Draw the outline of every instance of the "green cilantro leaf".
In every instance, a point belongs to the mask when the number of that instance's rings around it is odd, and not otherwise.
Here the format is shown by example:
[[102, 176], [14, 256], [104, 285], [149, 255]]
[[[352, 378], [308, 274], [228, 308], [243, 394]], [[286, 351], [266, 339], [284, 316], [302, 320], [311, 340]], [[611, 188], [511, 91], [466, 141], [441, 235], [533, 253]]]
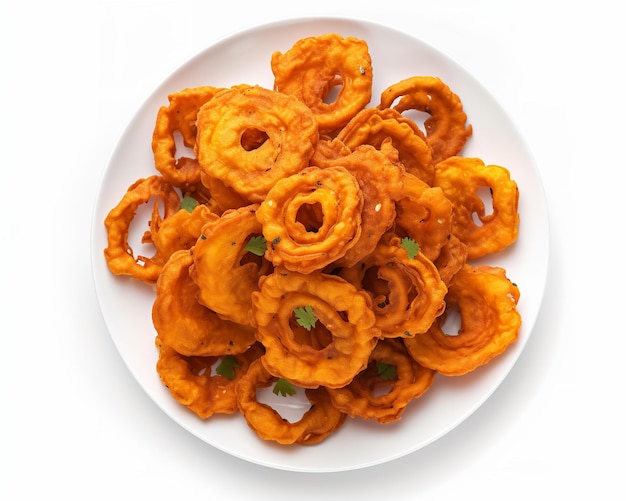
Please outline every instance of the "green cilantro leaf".
[[244, 247], [244, 250], [248, 251], [258, 256], [263, 256], [266, 250], [267, 250], [265, 237], [262, 235], [254, 236], [250, 238], [250, 239]]
[[293, 310], [297, 323], [309, 331], [314, 327], [317, 320], [317, 318], [315, 315], [311, 306], [308, 305], [304, 307], [298, 307]]
[[377, 374], [385, 381], [393, 379], [397, 377], [396, 366], [392, 364], [388, 364], [379, 361], [377, 364]]
[[287, 380], [283, 378], [279, 378], [276, 382], [273, 389], [273, 393], [276, 395], [281, 394], [284, 398], [288, 395], [292, 396], [292, 395], [296, 394], [296, 390], [292, 384]]
[[409, 259], [414, 259], [417, 255], [419, 251], [419, 244], [413, 239], [409, 237], [404, 237], [401, 242], [401, 246], [405, 249], [408, 255]]
[[229, 380], [233, 380], [235, 376], [235, 368], [240, 366], [232, 355], [226, 355], [222, 360], [216, 368], [216, 373], [221, 376]]
[[184, 196], [182, 200], [181, 201], [180, 208], [186, 210], [191, 213], [198, 204], [198, 201], [193, 198], [189, 196]]

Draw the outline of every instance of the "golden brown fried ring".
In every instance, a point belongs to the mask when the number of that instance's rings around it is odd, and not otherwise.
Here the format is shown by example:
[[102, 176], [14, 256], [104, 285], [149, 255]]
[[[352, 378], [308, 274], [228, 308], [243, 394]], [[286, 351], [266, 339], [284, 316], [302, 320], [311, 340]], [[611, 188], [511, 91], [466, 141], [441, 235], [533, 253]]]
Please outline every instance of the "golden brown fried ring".
[[[257, 339], [267, 348], [262, 363], [271, 374], [285, 378], [300, 386], [307, 388], [344, 386], [365, 367], [379, 332], [375, 327], [375, 317], [371, 307], [370, 297], [340, 277], [317, 272], [306, 275], [281, 269], [261, 279], [261, 290], [252, 294], [253, 304], [252, 314], [257, 330]], [[329, 342], [322, 348], [313, 345], [316, 341], [306, 342], [294, 330], [295, 321], [294, 310], [311, 306], [317, 320], [311, 331], [311, 337], [315, 340], [327, 338]]]
[[236, 393], [236, 385], [249, 369], [251, 363], [263, 353], [262, 347], [256, 343], [243, 353], [232, 355], [234, 363], [233, 367], [234, 371], [232, 379], [213, 373], [212, 367], [220, 362], [225, 357], [217, 356], [204, 357], [196, 356], [188, 357], [180, 354], [157, 336], [156, 345], [159, 351], [159, 356], [156, 367], [162, 383], [166, 386], [175, 400], [188, 408], [202, 419], [206, 419], [216, 414], [234, 414], [238, 409]]
[[380, 329], [382, 338], [409, 337], [426, 332], [437, 317], [442, 314], [445, 307], [444, 298], [447, 292], [447, 288], [434, 264], [420, 252], [413, 258], [409, 258], [406, 250], [402, 247], [400, 238], [393, 234], [387, 234], [381, 240], [375, 251], [367, 258], [353, 267], [340, 270], [340, 276], [367, 292], [372, 298], [373, 310], [376, 316], [376, 327]]
[[[522, 318], [516, 308], [520, 295], [518, 287], [507, 278], [504, 269], [490, 266], [473, 267], [467, 263], [453, 278], [446, 299], [447, 306], [446, 311], [425, 334], [404, 340], [406, 347], [413, 358], [422, 365], [449, 376], [457, 376], [465, 374], [488, 362], [503, 352], [517, 340]], [[443, 329], [447, 316], [455, 309], [459, 312], [461, 325], [457, 333], [445, 333]]]
[[298, 173], [278, 181], [261, 204], [257, 212], [257, 217], [263, 228], [263, 233], [268, 243], [268, 250], [265, 256], [276, 266], [283, 266], [289, 270], [307, 273], [324, 268], [328, 264], [346, 255], [349, 250], [357, 244], [361, 231], [361, 216], [363, 204], [363, 196], [358, 180], [343, 167], [331, 167], [327, 168], [307, 167]]
[[426, 143], [425, 136], [413, 121], [405, 117], [395, 109], [389, 108], [382, 109], [374, 108], [366, 108], [353, 117], [349, 123], [338, 133], [337, 138], [352, 150], [361, 145], [368, 144], [380, 149], [384, 141], [389, 140], [393, 146], [398, 152], [399, 160], [408, 172], [423, 180], [430, 185], [434, 179], [434, 167], [431, 147]]
[[396, 203], [397, 216], [395, 222], [395, 232], [401, 236], [407, 236], [415, 240], [420, 245], [420, 251], [431, 260], [435, 260], [439, 255], [443, 247], [448, 243], [452, 229], [452, 204], [446, 197], [440, 188], [432, 188], [415, 176], [407, 173], [403, 180], [403, 191]]
[[[371, 98], [373, 78], [371, 60], [366, 41], [350, 37], [344, 38], [337, 34], [327, 34], [300, 39], [286, 53], [274, 52], [271, 59], [271, 65], [274, 76], [274, 90], [294, 96], [309, 107], [315, 115], [321, 134], [331, 134], [344, 126], [354, 115], [368, 104]], [[329, 96], [338, 89], [335, 99]]]
[[[400, 340], [392, 339], [380, 340], [372, 352], [368, 366], [365, 370], [360, 373], [345, 387], [328, 390], [334, 406], [351, 417], [358, 417], [369, 420], [375, 420], [381, 424], [385, 424], [400, 420], [409, 403], [423, 395], [431, 386], [434, 379], [435, 371], [423, 367], [413, 360]], [[394, 368], [396, 376], [389, 379], [381, 377], [381, 363]]]
[[361, 212], [361, 228], [360, 235], [356, 243], [335, 263], [339, 266], [352, 266], [373, 251], [382, 235], [392, 227], [396, 214], [396, 206], [394, 200], [402, 190], [402, 181], [405, 173], [404, 169], [392, 160], [395, 151], [390, 142], [384, 142], [379, 150], [370, 145], [359, 146], [346, 156], [326, 160], [321, 166], [325, 169], [332, 167], [343, 167], [357, 179], [363, 198], [363, 204]]
[[[401, 113], [411, 110], [416, 110], [430, 115], [424, 123], [426, 142], [431, 146], [434, 164], [459, 153], [472, 133], [471, 125], [466, 127], [467, 116], [463, 110], [462, 102], [440, 78], [429, 76], [413, 76], [391, 85], [382, 92], [379, 109], [392, 108]], [[393, 104], [399, 98], [398, 102]]]
[[170, 257], [163, 267], [156, 284], [156, 294], [152, 310], [152, 321], [159, 338], [183, 356], [214, 356], [240, 353], [248, 349], [256, 340], [252, 327], [221, 319], [215, 312], [198, 303], [199, 288], [189, 275], [189, 268], [194, 261], [190, 250], [178, 250]]
[[176, 140], [175, 136], [177, 132], [181, 134], [183, 144], [187, 147], [193, 149], [195, 145], [197, 132], [196, 123], [197, 113], [201, 106], [212, 98], [221, 89], [211, 86], [202, 86], [191, 88], [187, 88], [168, 96], [169, 105], [161, 107], [158, 112], [152, 139], [152, 147], [156, 169], [161, 173], [165, 180], [174, 186], [184, 188], [199, 184], [201, 179], [201, 169], [195, 158], [181, 156], [177, 158]]
[[[435, 184], [442, 189], [447, 198], [452, 202], [453, 208], [452, 231], [468, 248], [468, 259], [473, 259], [501, 251], [515, 242], [518, 236], [519, 216], [518, 210], [519, 192], [516, 182], [510, 178], [510, 173], [506, 168], [496, 165], [486, 165], [480, 158], [452, 157], [437, 165], [436, 170]], [[481, 188], [488, 189], [492, 210], [488, 215], [483, 200], [480, 195]], [[475, 215], [478, 221], [474, 220]]]
[[251, 293], [258, 289], [259, 277], [271, 271], [271, 265], [267, 260], [246, 250], [245, 247], [251, 238], [261, 235], [262, 228], [256, 217], [257, 203], [240, 208], [226, 211], [217, 219], [209, 222], [203, 227], [202, 232], [193, 249], [193, 265], [190, 270], [190, 275], [199, 288], [198, 298], [200, 302], [223, 318], [244, 325], [249, 325], [249, 312], [251, 305]]
[[[108, 267], [113, 274], [120, 275], [127, 275], [147, 283], [155, 283], [161, 270], [162, 266], [167, 258], [155, 253], [152, 257], [136, 256], [128, 241], [130, 227], [138, 207], [154, 198], [154, 206], [151, 224], [175, 214], [180, 209], [180, 198], [174, 188], [161, 177], [155, 175], [144, 179], [140, 179], [131, 185], [118, 204], [110, 211], [105, 219], [104, 224], [107, 231], [107, 246], [104, 251]], [[160, 200], [163, 205], [163, 217], [158, 210]]]
[[210, 183], [204, 178], [217, 178], [250, 202], [261, 202], [277, 180], [297, 172], [307, 165], [314, 151], [318, 138], [317, 123], [311, 110], [296, 98], [257, 86], [241, 87], [220, 91], [200, 109], [197, 118], [198, 131], [195, 152], [202, 169], [202, 178], [205, 185]]
[[327, 390], [323, 387], [305, 390], [306, 395], [312, 405], [298, 421], [292, 423], [285, 419], [272, 407], [257, 400], [257, 389], [269, 386], [278, 379], [270, 374], [264, 367], [260, 360], [255, 360], [237, 385], [236, 393], [239, 409], [249, 426], [261, 439], [286, 444], [312, 445], [320, 442], [334, 432], [344, 424], [346, 415], [333, 407]]

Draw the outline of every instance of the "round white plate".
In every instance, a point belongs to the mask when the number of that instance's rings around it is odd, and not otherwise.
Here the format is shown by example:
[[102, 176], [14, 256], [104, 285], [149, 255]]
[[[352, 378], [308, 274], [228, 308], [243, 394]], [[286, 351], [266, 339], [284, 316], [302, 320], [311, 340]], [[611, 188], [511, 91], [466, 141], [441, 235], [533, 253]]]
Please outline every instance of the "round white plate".
[[[319, 472], [350, 470], [386, 462], [413, 452], [437, 440], [469, 417], [503, 381], [526, 345], [540, 308], [547, 273], [548, 253], [548, 217], [542, 184], [533, 159], [519, 134], [507, 116], [481, 84], [449, 58], [413, 37], [390, 28], [368, 22], [331, 18], [316, 18], [277, 22], [248, 30], [225, 39], [197, 55], [168, 77], [145, 102], [122, 135], [105, 173], [94, 213], [92, 243], [93, 270], [96, 289], [105, 321], [116, 346], [132, 374], [157, 405], [178, 424], [210, 445], [232, 455], [254, 463], [285, 470]], [[432, 75], [441, 77], [463, 101], [474, 134], [461, 154], [507, 167], [519, 186], [521, 223], [518, 242], [510, 249], [484, 261], [506, 268], [510, 278], [519, 285], [521, 296], [518, 308], [524, 318], [519, 340], [504, 354], [484, 367], [460, 378], [437, 377], [425, 396], [411, 403], [400, 423], [383, 425], [352, 418], [335, 434], [320, 444], [310, 447], [286, 447], [260, 440], [248, 427], [241, 415], [221, 416], [202, 421], [174, 400], [160, 381], [155, 369], [156, 355], [151, 313], [154, 290], [145, 284], [114, 276], [108, 270], [102, 252], [107, 243], [103, 222], [109, 210], [116, 205], [129, 185], [138, 179], [155, 173], [151, 149], [151, 137], [158, 108], [167, 102], [167, 95], [187, 87], [203, 85], [229, 86], [241, 83], [257, 84], [271, 88], [273, 80], [270, 64], [270, 56], [275, 50], [286, 51], [298, 39], [329, 32], [362, 38], [368, 42], [374, 69], [373, 105], [377, 104], [380, 92], [389, 85], [412, 75]]]

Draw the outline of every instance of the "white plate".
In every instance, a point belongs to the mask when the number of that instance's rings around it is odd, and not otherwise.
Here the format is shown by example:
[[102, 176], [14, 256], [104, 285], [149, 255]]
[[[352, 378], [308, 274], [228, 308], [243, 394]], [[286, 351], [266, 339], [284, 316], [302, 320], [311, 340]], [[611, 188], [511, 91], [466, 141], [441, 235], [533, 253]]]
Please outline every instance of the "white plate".
[[[232, 455], [254, 463], [285, 470], [319, 472], [350, 470], [386, 462], [413, 452], [437, 440], [469, 417], [500, 385], [524, 349], [538, 314], [546, 280], [548, 256], [548, 222], [545, 198], [539, 174], [524, 142], [507, 116], [481, 84], [449, 58], [409, 35], [373, 23], [343, 19], [316, 18], [278, 22], [249, 30], [225, 39], [197, 55], [168, 77], [145, 102], [122, 135], [105, 173], [94, 213], [92, 244], [92, 256], [95, 285], [105, 321], [117, 348], [132, 374], [157, 405], [178, 424], [207, 443]], [[137, 179], [154, 173], [150, 143], [157, 110], [167, 102], [167, 94], [184, 88], [201, 85], [228, 86], [241, 83], [253, 83], [271, 87], [273, 80], [269, 58], [275, 50], [286, 51], [297, 39], [328, 32], [358, 37], [368, 41], [374, 69], [373, 105], [385, 87], [411, 75], [435, 75], [440, 77], [461, 97], [474, 133], [463, 152], [464, 156], [478, 156], [486, 162], [506, 166], [519, 185], [521, 221], [519, 239], [513, 248], [486, 261], [506, 268], [510, 277], [521, 289], [519, 308], [524, 320], [518, 342], [487, 366], [460, 378], [437, 377], [431, 389], [420, 399], [411, 404], [400, 423], [384, 426], [358, 419], [350, 420], [335, 434], [315, 447], [285, 447], [262, 441], [250, 430], [240, 415], [221, 416], [204, 422], [175, 402], [161, 383], [155, 370], [156, 351], [154, 345], [155, 332], [151, 322], [153, 289], [143, 284], [113, 276], [108, 270], [102, 252], [107, 243], [103, 222], [109, 210], [115, 206], [129, 185]]]

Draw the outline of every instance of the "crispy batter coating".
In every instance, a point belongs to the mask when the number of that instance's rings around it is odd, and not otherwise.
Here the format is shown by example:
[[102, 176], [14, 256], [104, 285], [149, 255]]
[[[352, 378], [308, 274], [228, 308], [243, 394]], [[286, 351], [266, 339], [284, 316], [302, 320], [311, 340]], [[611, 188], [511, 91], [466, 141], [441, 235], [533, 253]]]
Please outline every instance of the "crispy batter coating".
[[263, 228], [263, 233], [269, 245], [266, 256], [276, 266], [283, 266], [289, 270], [309, 273], [320, 269], [342, 257], [358, 242], [361, 234], [362, 211], [364, 199], [358, 180], [344, 167], [334, 167], [322, 168], [312, 166], [304, 169], [297, 174], [279, 180], [271, 190], [257, 211], [257, 217]]
[[[497, 165], [487, 165], [480, 159], [454, 156], [437, 165], [436, 170], [435, 185], [441, 188], [448, 199], [452, 202], [453, 209], [452, 232], [467, 246], [468, 258], [473, 259], [501, 251], [515, 242], [518, 236], [519, 216], [518, 210], [519, 192], [516, 182], [511, 179], [509, 171], [505, 168]], [[488, 188], [492, 211], [487, 213], [484, 202], [479, 193], [480, 188]]]
[[256, 256], [245, 249], [250, 238], [261, 235], [262, 228], [256, 217], [258, 204], [252, 204], [241, 208], [226, 211], [218, 218], [208, 222], [202, 229], [202, 233], [193, 248], [193, 264], [190, 269], [190, 275], [199, 288], [198, 301], [224, 318], [243, 325], [250, 325], [249, 314], [252, 292], [258, 290], [258, 279], [271, 271], [270, 263], [261, 256]]
[[[368, 104], [371, 98], [373, 76], [371, 59], [367, 43], [363, 40], [352, 37], [343, 37], [334, 33], [299, 39], [286, 53], [274, 52], [271, 59], [271, 66], [274, 77], [274, 90], [294, 96], [309, 107], [314, 113], [321, 134], [333, 134], [348, 123], [351, 118]], [[336, 97], [331, 95], [338, 90]]]
[[389, 140], [398, 153], [399, 160], [408, 172], [421, 179], [428, 184], [432, 184], [434, 177], [434, 167], [431, 147], [426, 141], [423, 133], [415, 123], [393, 108], [365, 108], [351, 119], [349, 123], [337, 134], [337, 139], [341, 141], [349, 148], [353, 150], [361, 145], [369, 144], [379, 149], [385, 141]]
[[214, 356], [241, 353], [256, 341], [254, 330], [251, 326], [238, 324], [221, 318], [213, 311], [198, 302], [199, 288], [189, 275], [189, 269], [193, 262], [192, 252], [185, 250], [179, 250], [174, 253], [164, 265], [156, 284], [156, 292], [152, 310], [153, 325], [161, 341], [176, 350], [179, 354], [189, 356]]
[[382, 338], [411, 337], [426, 332], [437, 317], [443, 313], [445, 306], [444, 298], [447, 292], [447, 288], [434, 264], [421, 251], [413, 258], [409, 258], [397, 235], [390, 233], [382, 238], [376, 249], [370, 256], [351, 268], [345, 268], [340, 271], [340, 276], [367, 292], [372, 298], [373, 310], [376, 316], [376, 327], [380, 329]]
[[319, 443], [342, 426], [347, 416], [332, 405], [327, 389], [323, 387], [305, 390], [306, 395], [312, 405], [298, 421], [292, 423], [285, 419], [269, 405], [259, 402], [256, 395], [257, 389], [269, 386], [278, 379], [267, 371], [260, 360], [255, 360], [236, 386], [236, 393], [238, 406], [249, 427], [263, 440], [273, 441], [287, 445], [291, 444], [310, 445]]
[[[361, 372], [347, 385], [341, 388], [328, 390], [334, 406], [351, 417], [358, 417], [379, 422], [385, 424], [400, 420], [407, 407], [411, 402], [420, 397], [430, 388], [434, 380], [435, 371], [423, 367], [413, 360], [400, 339], [386, 339], [378, 342], [371, 355], [367, 368]], [[382, 377], [381, 363], [393, 368], [395, 376], [389, 379]]]
[[[375, 319], [369, 295], [338, 276], [315, 272], [307, 275], [285, 270], [279, 270], [261, 279], [261, 291], [253, 293], [253, 313], [254, 323], [257, 328], [257, 339], [267, 348], [262, 360], [265, 368], [275, 376], [284, 378], [304, 388], [329, 387], [339, 387], [346, 384], [366, 366], [379, 332], [375, 326]], [[315, 339], [327, 338], [328, 342], [324, 347], [315, 346], [313, 341], [308, 342], [294, 331], [294, 309], [310, 306], [317, 319], [310, 336]]]
[[196, 124], [197, 113], [201, 106], [212, 98], [221, 89], [213, 86], [201, 86], [192, 88], [187, 88], [168, 96], [169, 104], [160, 108], [158, 112], [152, 139], [152, 148], [154, 156], [155, 166], [167, 182], [177, 187], [188, 188], [200, 184], [201, 169], [196, 159], [185, 156], [177, 157], [176, 139], [175, 134], [180, 132], [184, 146], [193, 149], [195, 145], [197, 129]]
[[246, 374], [251, 363], [264, 353], [262, 348], [257, 342], [244, 352], [233, 355], [226, 355], [233, 357], [233, 377], [231, 378], [214, 373], [213, 367], [225, 358], [221, 356], [183, 356], [157, 336], [155, 342], [159, 353], [156, 368], [162, 382], [168, 389], [175, 400], [186, 407], [200, 418], [206, 419], [216, 414], [232, 414], [238, 411], [236, 392], [236, 387], [241, 378]]
[[257, 86], [241, 86], [220, 91], [199, 110], [196, 123], [198, 131], [195, 147], [196, 156], [202, 168], [202, 183], [210, 185], [206, 178], [217, 178], [250, 202], [261, 202], [270, 189], [279, 179], [297, 172], [308, 164], [318, 140], [317, 122], [311, 110], [294, 97]]
[[467, 116], [463, 109], [461, 100], [440, 78], [431, 76], [413, 76], [400, 81], [386, 88], [381, 95], [379, 109], [392, 108], [403, 114], [411, 109], [431, 115], [424, 121], [426, 142], [431, 146], [434, 164], [459, 153], [472, 133], [472, 126], [466, 126]]
[[[154, 200], [154, 208], [152, 214], [152, 224], [170, 216], [176, 213], [180, 207], [180, 197], [171, 185], [160, 176], [154, 175], [147, 178], [138, 180], [130, 186], [120, 201], [108, 214], [104, 221], [108, 241], [104, 253], [107, 264], [111, 272], [117, 275], [126, 275], [150, 284], [155, 283], [163, 265], [167, 258], [156, 253], [151, 257], [135, 255], [128, 241], [130, 226], [140, 205]], [[144, 238], [144, 242], [150, 242], [150, 236], [148, 232]], [[162, 204], [163, 216], [159, 213], [159, 200]]]
[[[419, 363], [445, 375], [456, 376], [465, 374], [488, 362], [505, 351], [508, 346], [517, 340], [522, 318], [516, 308], [520, 296], [519, 289], [507, 278], [505, 270], [499, 267], [487, 266], [473, 267], [467, 263], [452, 279], [446, 299], [447, 307], [446, 312], [433, 325], [427, 333], [404, 341], [411, 356]], [[456, 309], [460, 315], [461, 325], [457, 333], [445, 333], [443, 327], [448, 314]]]

